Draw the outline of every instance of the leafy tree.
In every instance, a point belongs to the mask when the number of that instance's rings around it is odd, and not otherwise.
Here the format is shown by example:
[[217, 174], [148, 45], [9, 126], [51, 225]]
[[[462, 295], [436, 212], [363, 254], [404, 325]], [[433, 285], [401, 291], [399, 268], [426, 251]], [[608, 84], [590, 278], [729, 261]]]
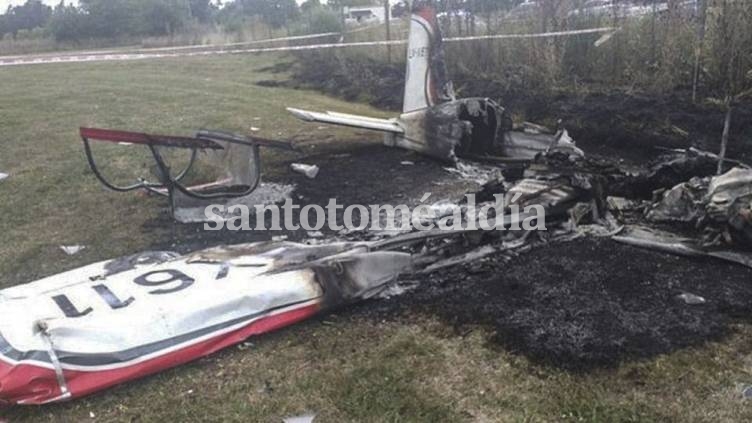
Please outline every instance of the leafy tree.
[[237, 0], [228, 4], [221, 10], [221, 20], [226, 23], [236, 21], [241, 17], [259, 16], [264, 22], [272, 27], [278, 28], [299, 17], [300, 11], [295, 0]]
[[391, 16], [395, 18], [400, 18], [408, 14], [409, 10], [408, 11], [409, 6], [407, 2], [403, 0], [404, 1], [399, 1], [392, 5], [391, 12]]
[[1, 16], [0, 14], [0, 39], [2, 39], [5, 34], [9, 32], [10, 32], [7, 23], [6, 14], [2, 14]]
[[[115, 38], [128, 35], [165, 35], [173, 33], [186, 26], [192, 17], [192, 12], [190, 0], [80, 0], [81, 10], [86, 22], [83, 26], [88, 37]], [[73, 15], [70, 11], [65, 17], [69, 20], [73, 20]]]
[[310, 17], [309, 28], [309, 33], [319, 33], [340, 32], [342, 29], [342, 22], [339, 14], [331, 9], [322, 7], [319, 7], [311, 11]]
[[264, 2], [266, 6], [261, 15], [266, 22], [273, 27], [280, 27], [286, 25], [286, 23], [299, 17], [299, 10], [295, 0], [266, 0]]
[[134, 0], [138, 3], [135, 8], [140, 28], [135, 31], [144, 35], [166, 35], [171, 34], [185, 26], [190, 21], [191, 15], [190, 5], [188, 0]]
[[306, 0], [301, 4], [300, 8], [301, 12], [306, 13], [312, 12], [313, 10], [318, 9], [322, 7], [320, 0]]
[[4, 17], [2, 24], [2, 33], [11, 33], [15, 35], [21, 30], [31, 30], [35, 28], [44, 27], [50, 19], [53, 10], [48, 6], [44, 5], [40, 0], [28, 0], [23, 5], [14, 7], [9, 6]]
[[327, 4], [334, 9], [339, 9], [343, 7], [368, 6], [377, 6], [382, 4], [381, 1], [375, 0], [329, 0]]
[[189, 0], [189, 4], [191, 16], [199, 22], [203, 23], [207, 23], [211, 21], [215, 12], [215, 8], [212, 4], [211, 0]]
[[72, 5], [66, 6], [62, 0], [54, 9], [48, 26], [51, 33], [56, 40], [61, 41], [79, 40], [87, 36], [89, 32], [87, 26], [87, 18], [80, 9]]
[[87, 24], [88, 35], [93, 37], [110, 38], [115, 38], [120, 36], [134, 34], [140, 26], [136, 12], [135, 1], [121, 0], [80, 0], [80, 4], [83, 11], [87, 15]]

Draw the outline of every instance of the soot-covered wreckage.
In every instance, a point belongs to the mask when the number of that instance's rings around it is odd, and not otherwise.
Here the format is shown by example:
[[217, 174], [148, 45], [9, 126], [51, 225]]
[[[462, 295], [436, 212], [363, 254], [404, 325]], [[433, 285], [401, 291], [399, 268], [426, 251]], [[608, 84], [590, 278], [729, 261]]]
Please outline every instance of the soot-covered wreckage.
[[[334, 308], [377, 296], [409, 273], [427, 274], [497, 254], [516, 255], [543, 243], [566, 242], [583, 236], [606, 237], [636, 246], [690, 256], [709, 256], [752, 267], [752, 256], [747, 252], [752, 243], [752, 171], [743, 164], [725, 161], [712, 154], [692, 149], [671, 151], [653, 163], [637, 167], [585, 156], [562, 129], [550, 131], [532, 125], [516, 132], [505, 110], [489, 99], [455, 99], [444, 68], [440, 34], [431, 2], [413, 2], [404, 113], [391, 121], [330, 112], [317, 113], [293, 109], [292, 113], [301, 119], [385, 131], [388, 144], [414, 150], [443, 161], [471, 166], [466, 160], [491, 161], [501, 172], [486, 180], [476, 196], [481, 202], [494, 203], [504, 193], [502, 210], [535, 206], [544, 209], [546, 231], [523, 230], [518, 226], [525, 213], [490, 216], [493, 225], [507, 231], [477, 229], [414, 231], [393, 236], [363, 232], [330, 239], [313, 245], [273, 241], [217, 247], [182, 255], [168, 251], [147, 252], [94, 264], [0, 291], [0, 403], [39, 404], [71, 399], [191, 361], [258, 335], [289, 325]], [[82, 128], [81, 133], [91, 168], [107, 187], [120, 191], [140, 189], [169, 197], [174, 213], [185, 207], [248, 197], [260, 187], [259, 152], [261, 147], [291, 149], [291, 144], [218, 132], [201, 132], [194, 138], [159, 136], [140, 133]], [[157, 164], [158, 183], [141, 180], [130, 186], [113, 185], [98, 169], [90, 145], [92, 139], [147, 146]], [[210, 152], [221, 170], [210, 184], [187, 186], [182, 182], [191, 166], [174, 174], [161, 151], [174, 148], [188, 149], [194, 162], [199, 151]], [[437, 215], [435, 219], [462, 219], [465, 227], [484, 228], [467, 223], [480, 217], [460, 201], [451, 216]], [[725, 173], [716, 176], [717, 162], [722, 161]]]
[[[473, 98], [457, 99], [446, 69], [442, 37], [432, 1], [415, 1], [411, 15], [404, 94], [403, 113], [394, 119], [381, 119], [336, 112], [321, 113], [292, 108], [287, 109], [292, 115], [303, 120], [384, 132], [386, 145], [412, 150], [450, 164], [456, 164], [458, 159], [491, 160], [502, 162], [526, 162], [543, 152], [559, 151], [580, 157], [584, 153], [577, 148], [565, 129], [559, 128], [549, 133], [535, 129], [515, 130], [510, 114], [500, 105], [488, 98]], [[81, 128], [80, 132], [89, 165], [98, 179], [108, 188], [120, 192], [142, 190], [168, 198], [174, 218], [186, 223], [204, 219], [203, 210], [206, 205], [221, 203], [229, 205], [241, 203], [249, 205], [274, 201], [276, 192], [284, 195], [285, 188], [261, 182], [261, 149], [296, 150], [292, 143], [224, 132], [201, 130], [193, 137], [158, 135], [110, 129]], [[98, 165], [92, 145], [103, 141], [128, 146], [147, 147], [155, 163], [156, 182], [140, 176], [135, 183], [124, 185], [110, 181]], [[186, 166], [180, 166], [170, 163], [169, 150], [189, 150], [190, 157]], [[197, 179], [193, 167], [201, 158], [208, 162], [199, 178], [206, 183], [187, 185], [186, 180]]]

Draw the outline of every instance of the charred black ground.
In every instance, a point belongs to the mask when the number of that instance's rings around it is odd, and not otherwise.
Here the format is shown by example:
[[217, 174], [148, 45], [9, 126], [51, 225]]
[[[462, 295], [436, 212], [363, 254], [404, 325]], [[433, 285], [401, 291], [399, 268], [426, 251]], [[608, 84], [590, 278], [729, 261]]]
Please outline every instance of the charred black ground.
[[[385, 319], [409, 322], [419, 315], [436, 317], [456, 329], [455, 334], [462, 334], [470, 328], [482, 327], [492, 332], [489, 345], [519, 353], [537, 362], [570, 370], [579, 370], [614, 365], [624, 361], [637, 360], [720, 339], [729, 334], [731, 324], [738, 319], [748, 319], [752, 312], [752, 270], [721, 261], [683, 258], [630, 247], [607, 240], [581, 239], [576, 241], [539, 247], [508, 262], [492, 256], [480, 262], [453, 268], [420, 278], [420, 285], [408, 294], [353, 307], [340, 313], [350, 319]], [[320, 166], [322, 172], [313, 181], [287, 170], [275, 181], [297, 184], [296, 201], [300, 204], [326, 204], [331, 197], [343, 204], [398, 204], [418, 197], [424, 192], [432, 192], [436, 200], [455, 192], [470, 189], [467, 183], [450, 176], [442, 164], [407, 151], [374, 145], [362, 145], [354, 148], [343, 145], [326, 152], [290, 159]], [[211, 245], [257, 241], [281, 233], [231, 232], [204, 232], [199, 225], [178, 225], [171, 222], [166, 211], [164, 221], [153, 223], [174, 225], [175, 235], [170, 244], [159, 247], [187, 251]], [[707, 304], [687, 305], [675, 297], [686, 292], [705, 297]], [[293, 240], [305, 238], [305, 230], [286, 234]]]
[[[477, 326], [492, 330], [491, 343], [526, 356], [537, 362], [570, 370], [581, 370], [614, 365], [620, 362], [645, 358], [720, 339], [729, 334], [729, 324], [736, 319], [748, 319], [752, 311], [752, 270], [718, 261], [689, 259], [656, 253], [619, 244], [609, 240], [582, 239], [562, 244], [554, 244], [533, 250], [508, 263], [491, 258], [481, 263], [433, 274], [422, 279], [419, 288], [409, 294], [371, 305], [375, 316], [408, 320], [416, 313], [436, 316], [456, 329], [458, 335]], [[685, 292], [705, 297], [707, 304], [689, 305], [676, 297]]]
[[[730, 334], [733, 322], [752, 316], [752, 270], [720, 261], [683, 258], [634, 248], [603, 239], [582, 239], [570, 242], [539, 247], [506, 263], [498, 256], [421, 277], [419, 286], [408, 294], [339, 311], [343, 318], [412, 321], [420, 315], [438, 318], [457, 330], [450, 336], [457, 336], [479, 326], [490, 331], [489, 345], [521, 354], [536, 362], [573, 371], [612, 366], [625, 361], [638, 360], [721, 339]], [[510, 100], [532, 119], [549, 120], [557, 115], [564, 118], [578, 144], [591, 156], [598, 156], [616, 163], [624, 160], [644, 164], [660, 155], [655, 146], [678, 147], [705, 146], [720, 133], [720, 113], [666, 99], [652, 99], [605, 94], [557, 98], [545, 105], [530, 98]], [[326, 205], [331, 197], [341, 204], [408, 204], [425, 192], [433, 192], [432, 202], [471, 189], [466, 182], [448, 176], [443, 164], [408, 151], [357, 142], [332, 143], [277, 164], [268, 180], [296, 184], [296, 203]], [[295, 241], [306, 237], [305, 232], [204, 232], [200, 225], [179, 225], [172, 222], [167, 212], [153, 225], [172, 225], [174, 237], [159, 248], [187, 251], [211, 245], [256, 241], [283, 234]], [[317, 164], [322, 170], [314, 181], [289, 171], [289, 163]], [[705, 297], [707, 304], [687, 305], [676, 297], [685, 292]], [[751, 108], [743, 108], [737, 121], [740, 128], [752, 121]], [[471, 89], [472, 94], [480, 94], [483, 85]], [[731, 149], [744, 159], [748, 152]], [[676, 127], [690, 132], [686, 136]]]
[[[281, 162], [276, 163], [274, 169], [265, 168], [264, 180], [297, 186], [292, 201], [300, 207], [314, 204], [326, 207], [331, 199], [336, 199], [337, 203], [346, 207], [350, 205], [413, 204], [425, 193], [431, 193], [430, 203], [471, 192], [476, 186], [453, 175], [445, 170], [446, 165], [421, 155], [403, 150], [380, 145], [351, 141], [344, 141], [325, 148], [320, 148], [314, 153], [293, 155]], [[293, 241], [307, 238], [306, 230], [290, 231], [203, 231], [203, 224], [178, 224], [166, 209], [158, 219], [149, 222], [147, 228], [171, 227], [171, 236], [155, 248], [188, 252], [216, 245], [267, 240], [274, 236], [286, 236]], [[319, 166], [320, 172], [313, 180], [289, 170], [292, 163], [305, 163]], [[337, 220], [340, 225], [343, 220], [343, 210], [339, 209]], [[327, 236], [335, 235], [325, 227], [321, 231]], [[294, 221], [299, 222], [298, 213], [293, 216]], [[354, 221], [359, 222], [356, 214]]]

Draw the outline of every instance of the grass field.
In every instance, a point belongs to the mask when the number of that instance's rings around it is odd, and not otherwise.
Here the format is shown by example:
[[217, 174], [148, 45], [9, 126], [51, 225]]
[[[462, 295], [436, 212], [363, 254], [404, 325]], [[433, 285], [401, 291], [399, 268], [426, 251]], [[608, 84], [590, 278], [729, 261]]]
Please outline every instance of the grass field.
[[[284, 106], [293, 105], [375, 113], [367, 107], [345, 103], [309, 92], [265, 88], [254, 85], [254, 81], [274, 79], [278, 75], [256, 71], [272, 63], [267, 56], [70, 65], [53, 65], [0, 69], [0, 120], [4, 134], [0, 143], [0, 171], [12, 175], [0, 188], [2, 192], [0, 232], [4, 241], [0, 247], [0, 270], [5, 284], [27, 281], [93, 260], [143, 249], [168, 236], [175, 227], [170, 224], [154, 226], [148, 224], [163, 213], [164, 201], [108, 192], [99, 185], [88, 170], [78, 132], [79, 125], [185, 135], [191, 135], [199, 128], [209, 128], [248, 133], [251, 126], [261, 128], [259, 134], [272, 138], [305, 138], [313, 128], [290, 117]], [[131, 166], [142, 168], [151, 162], [135, 150], [100, 150], [103, 164], [111, 158], [121, 170]], [[88, 251], [72, 259], [62, 258], [58, 245], [88, 244]], [[274, 152], [265, 151], [266, 174], [274, 174], [276, 162]]]
[[[648, 360], [582, 374], [533, 364], [524, 357], [488, 344], [482, 327], [461, 336], [428, 316], [382, 320], [360, 315], [355, 310], [301, 324], [188, 365], [78, 401], [60, 405], [1, 410], [0, 416], [9, 421], [280, 421], [283, 417], [311, 412], [319, 414], [317, 421], [708, 421], [752, 421], [751, 404], [741, 399], [741, 387], [752, 382], [752, 328], [739, 324], [730, 338]], [[105, 192], [89, 173], [77, 135], [77, 127], [85, 125], [186, 134], [203, 127], [247, 132], [250, 126], [261, 127], [261, 134], [277, 138], [320, 139], [313, 128], [286, 116], [285, 105], [388, 115], [361, 105], [347, 103], [312, 92], [260, 87], [253, 82], [285, 76], [259, 70], [289, 58], [270, 56], [239, 56], [138, 62], [0, 68], [0, 171], [11, 174], [0, 186], [0, 286], [10, 286], [92, 262], [180, 241], [180, 228], [166, 219], [162, 200]], [[78, 243], [89, 247], [77, 256], [67, 257], [58, 246]], [[283, 157], [266, 155], [270, 177]], [[141, 164], [137, 155], [117, 159], [122, 167]], [[351, 131], [326, 131], [341, 139], [355, 139]]]

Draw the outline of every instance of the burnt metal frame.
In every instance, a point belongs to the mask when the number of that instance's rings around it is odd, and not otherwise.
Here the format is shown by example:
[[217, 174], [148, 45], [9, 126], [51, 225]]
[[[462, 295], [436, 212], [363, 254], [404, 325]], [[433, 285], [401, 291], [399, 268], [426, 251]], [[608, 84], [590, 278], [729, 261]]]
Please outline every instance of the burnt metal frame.
[[[203, 130], [198, 132], [195, 138], [179, 137], [92, 128], [80, 128], [80, 133], [88, 163], [94, 174], [104, 186], [114, 191], [125, 192], [141, 189], [163, 196], [167, 196], [172, 200], [174, 189], [185, 195], [200, 200], [210, 200], [220, 198], [234, 198], [247, 196], [257, 189], [261, 179], [260, 146], [293, 151], [294, 147], [290, 143], [260, 138], [253, 138], [225, 132]], [[217, 141], [253, 147], [254, 182], [250, 185], [244, 186], [243, 191], [232, 191], [226, 188], [218, 192], [208, 193], [199, 193], [184, 185], [180, 182], [190, 171], [196, 160], [198, 149], [210, 149], [219, 150], [224, 148]], [[141, 179], [136, 184], [125, 186], [117, 186], [106, 179], [96, 164], [90, 144], [91, 140], [147, 145], [158, 167], [160, 183], [151, 182]], [[169, 167], [158, 150], [159, 146], [173, 148], [186, 148], [191, 150], [191, 156], [188, 164], [183, 170], [173, 177]]]

